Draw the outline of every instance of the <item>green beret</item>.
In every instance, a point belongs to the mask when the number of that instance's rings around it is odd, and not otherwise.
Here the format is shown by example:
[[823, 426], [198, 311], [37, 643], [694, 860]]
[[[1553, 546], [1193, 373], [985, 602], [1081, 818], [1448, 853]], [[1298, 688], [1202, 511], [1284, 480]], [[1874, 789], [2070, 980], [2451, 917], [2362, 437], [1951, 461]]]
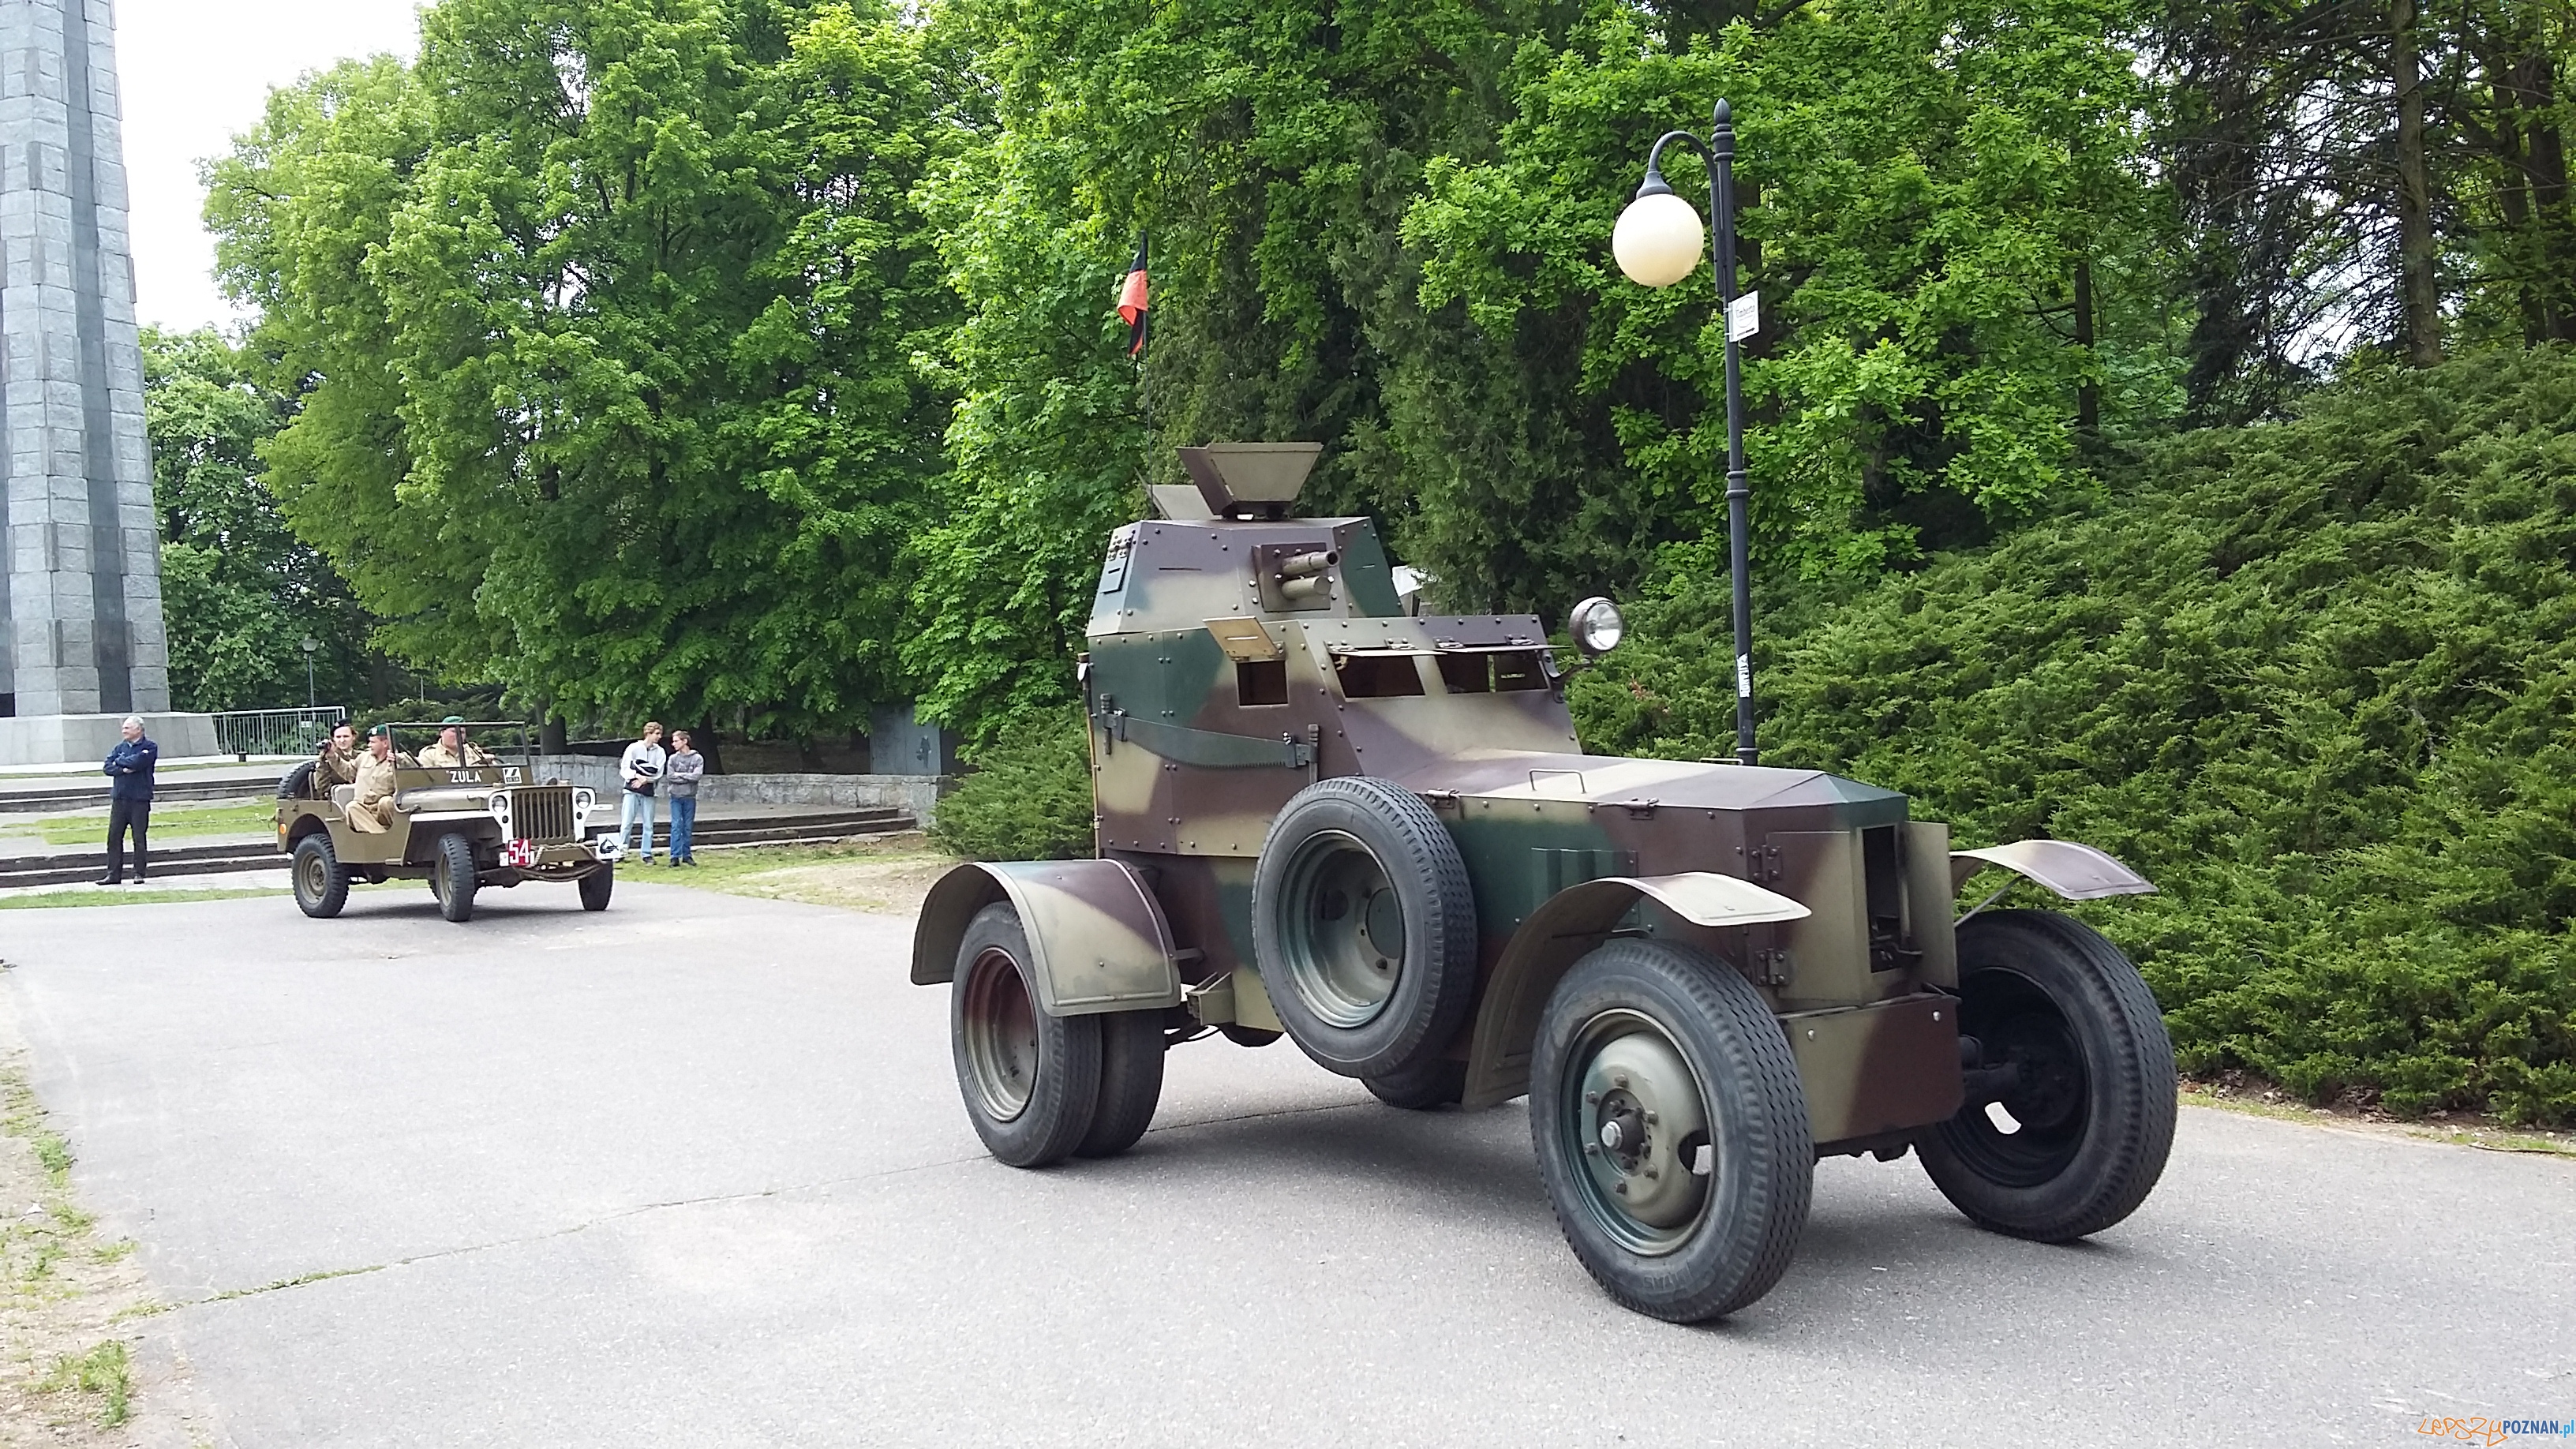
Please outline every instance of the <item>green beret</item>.
[[381, 737], [391, 739], [391, 726], [384, 724], [376, 724], [369, 729], [367, 733], [369, 738]]
[[462, 716], [452, 714], [441, 721], [441, 725], [463, 725], [465, 721]]

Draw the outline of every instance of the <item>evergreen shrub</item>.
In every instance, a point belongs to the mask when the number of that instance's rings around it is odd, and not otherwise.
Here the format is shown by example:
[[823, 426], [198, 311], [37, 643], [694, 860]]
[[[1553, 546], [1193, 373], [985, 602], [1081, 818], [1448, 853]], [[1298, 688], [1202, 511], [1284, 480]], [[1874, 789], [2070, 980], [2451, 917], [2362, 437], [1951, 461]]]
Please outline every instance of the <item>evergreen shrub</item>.
[[986, 744], [965, 751], [966, 762], [974, 767], [938, 805], [928, 834], [942, 849], [971, 860], [1021, 860], [1071, 858], [1091, 855], [1094, 848], [1092, 798], [1086, 729], [1082, 713], [1078, 709], [1024, 716], [1015, 727], [992, 731]]
[[[2047, 834], [2098, 844], [2156, 880], [2160, 894], [2076, 908], [2141, 961], [2188, 1072], [2249, 1067], [2316, 1101], [2375, 1102], [2398, 1114], [2479, 1107], [2520, 1122], [2576, 1121], [2576, 742], [2569, 739], [2576, 664], [2576, 354], [2558, 350], [2472, 355], [2427, 372], [2361, 371], [2320, 392], [2284, 423], [2182, 433], [2116, 470], [2093, 502], [2022, 526], [1993, 545], [1842, 590], [1766, 587], [1758, 639], [1764, 763], [1828, 768], [1909, 793], [1919, 818], [1949, 820], [1961, 845]], [[1711, 758], [1732, 749], [1732, 702], [1722, 568], [1678, 571], [1632, 611], [1634, 641], [1574, 687], [1587, 750]]]

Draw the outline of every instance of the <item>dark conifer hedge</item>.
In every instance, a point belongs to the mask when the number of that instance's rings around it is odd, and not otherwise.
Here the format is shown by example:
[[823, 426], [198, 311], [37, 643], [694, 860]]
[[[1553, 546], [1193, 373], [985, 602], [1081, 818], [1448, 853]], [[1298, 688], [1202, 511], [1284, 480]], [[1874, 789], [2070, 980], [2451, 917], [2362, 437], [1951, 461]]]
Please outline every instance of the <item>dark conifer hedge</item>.
[[[1965, 844], [2047, 834], [2099, 844], [2155, 878], [2162, 894], [2081, 909], [2142, 962], [2189, 1069], [2254, 1068], [2313, 1100], [2374, 1099], [2397, 1113], [2482, 1106], [2512, 1120], [2576, 1120], [2576, 740], [2576, 353], [2544, 351], [2471, 355], [2424, 374], [2360, 373], [2314, 395], [2287, 423], [2181, 434], [2120, 469], [2092, 503], [1832, 599], [1763, 597], [1764, 762], [1825, 767], [1907, 792]], [[1576, 687], [1585, 744], [1593, 752], [1715, 757], [1733, 743], [1722, 579], [1705, 578], [1641, 603], [1636, 641]]]

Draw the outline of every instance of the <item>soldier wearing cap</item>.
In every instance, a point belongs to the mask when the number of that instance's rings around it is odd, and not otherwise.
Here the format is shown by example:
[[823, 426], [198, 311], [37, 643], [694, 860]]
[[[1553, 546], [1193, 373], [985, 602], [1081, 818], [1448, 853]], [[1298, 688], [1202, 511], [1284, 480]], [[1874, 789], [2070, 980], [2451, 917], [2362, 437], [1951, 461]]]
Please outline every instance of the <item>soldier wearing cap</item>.
[[368, 732], [368, 754], [357, 762], [354, 796], [344, 816], [352, 829], [365, 833], [387, 833], [390, 829], [398, 786], [390, 726], [378, 724]]
[[493, 757], [481, 748], [464, 740], [463, 721], [461, 716], [452, 715], [445, 718], [437, 741], [419, 752], [416, 763], [422, 768], [448, 768], [485, 766], [493, 763]]

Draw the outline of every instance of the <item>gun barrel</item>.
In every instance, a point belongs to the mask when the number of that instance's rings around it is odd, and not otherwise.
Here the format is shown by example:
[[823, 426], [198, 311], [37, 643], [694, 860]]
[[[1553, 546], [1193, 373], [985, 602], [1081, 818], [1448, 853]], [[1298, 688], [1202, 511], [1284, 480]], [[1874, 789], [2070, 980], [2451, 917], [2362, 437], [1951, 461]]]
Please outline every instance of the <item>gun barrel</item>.
[[1323, 573], [1337, 561], [1338, 553], [1331, 551], [1313, 551], [1288, 558], [1280, 564], [1280, 576], [1284, 581], [1305, 578]]

